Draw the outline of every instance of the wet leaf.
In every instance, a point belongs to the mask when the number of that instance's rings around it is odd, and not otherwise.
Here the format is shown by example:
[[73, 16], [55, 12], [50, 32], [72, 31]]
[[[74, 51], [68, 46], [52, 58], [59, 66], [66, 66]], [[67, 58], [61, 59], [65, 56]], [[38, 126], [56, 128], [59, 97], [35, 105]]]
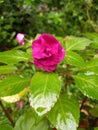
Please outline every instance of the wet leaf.
[[81, 50], [85, 49], [85, 47], [89, 45], [92, 41], [88, 40], [90, 39], [84, 38], [72, 37], [72, 38], [66, 41], [66, 51], [73, 50]]
[[3, 63], [10, 65], [12, 65], [17, 63], [21, 61], [28, 61], [30, 57], [27, 53], [20, 50], [9, 50], [11, 51], [0, 52], [0, 62]]
[[61, 81], [58, 75], [54, 73], [43, 73], [39, 72], [41, 73], [37, 73], [33, 76], [30, 87], [30, 104], [35, 110], [37, 114], [41, 116], [42, 115], [48, 112], [49, 110], [50, 112], [51, 107], [53, 107], [57, 100], [57, 99], [59, 96], [61, 88]]
[[65, 95], [61, 95], [58, 101], [55, 105], [51, 110], [48, 115], [48, 117], [51, 123], [59, 130], [76, 130], [77, 127], [79, 122], [79, 106], [76, 100], [72, 97], [64, 94]]
[[79, 88], [82, 93], [87, 96], [95, 99], [98, 99], [98, 75], [86, 75], [81, 73], [77, 75], [74, 75], [73, 77], [75, 80], [76, 87]]
[[66, 55], [65, 59], [67, 63], [67, 64], [71, 64], [71, 65], [80, 67], [84, 67], [85, 65], [83, 58], [78, 54], [74, 52], [70, 51], [68, 51]]

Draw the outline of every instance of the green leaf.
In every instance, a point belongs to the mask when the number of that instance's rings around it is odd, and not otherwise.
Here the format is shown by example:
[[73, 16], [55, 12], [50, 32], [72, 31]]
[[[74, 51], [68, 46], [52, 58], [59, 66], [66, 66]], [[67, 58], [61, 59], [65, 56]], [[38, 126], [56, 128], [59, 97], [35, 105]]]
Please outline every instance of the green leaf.
[[9, 76], [4, 79], [0, 82], [0, 97], [13, 95], [18, 93], [24, 89], [26, 86], [27, 88], [27, 86], [29, 83], [30, 79], [21, 77], [16, 75], [14, 76]]
[[68, 51], [66, 55], [65, 59], [67, 63], [68, 64], [69, 64], [80, 67], [84, 67], [85, 65], [83, 58], [78, 54], [74, 52], [70, 51]]
[[92, 48], [98, 49], [98, 33], [88, 33], [84, 34], [90, 39], [94, 41], [93, 42], [91, 45]]
[[91, 42], [90, 40], [86, 38], [82, 38], [72, 37], [72, 38], [66, 41], [66, 51], [73, 50], [81, 50], [85, 49], [85, 47], [89, 45]]
[[29, 89], [27, 88], [26, 88], [20, 92], [16, 94], [11, 96], [7, 96], [1, 97], [1, 101], [2, 100], [8, 103], [14, 103], [20, 100], [22, 97], [23, 96], [28, 93]]
[[32, 51], [32, 47], [31, 47], [27, 49], [26, 52], [28, 56], [29, 59], [32, 60], [33, 60]]
[[13, 71], [17, 70], [18, 69], [14, 66], [10, 65], [2, 65], [4, 66], [0, 66], [0, 74], [7, 74]]
[[79, 106], [76, 100], [72, 97], [68, 95], [63, 94], [63, 96], [62, 94], [58, 101], [55, 105], [51, 110], [48, 115], [48, 117], [51, 123], [59, 130], [76, 130], [77, 125], [78, 127], [79, 119]]
[[6, 124], [0, 124], [0, 130], [14, 130], [10, 125]]
[[29, 112], [28, 112], [23, 115], [17, 120], [14, 130], [48, 130], [49, 127], [48, 122], [48, 121], [44, 119], [42, 120], [37, 124], [35, 124], [35, 120], [33, 114], [33, 112], [31, 111]]
[[6, 124], [10, 124], [9, 123], [8, 117], [7, 119], [6, 117], [3, 113], [2, 115], [2, 109], [0, 107], [0, 114], [1, 112], [0, 117], [0, 125]]
[[29, 59], [29, 57], [27, 53], [20, 50], [9, 50], [11, 51], [0, 52], [0, 62], [2, 63], [11, 64], [9, 65], [15, 64], [21, 61], [28, 61]]
[[94, 130], [98, 130], [98, 127], [95, 127]]
[[60, 93], [61, 87], [61, 81], [58, 75], [54, 73], [43, 73], [39, 72], [41, 73], [36, 73], [33, 77], [31, 82], [30, 91], [30, 104], [35, 110], [37, 114], [41, 116], [42, 115], [48, 112], [49, 110], [50, 112], [51, 107], [53, 107], [55, 103], [56, 102], [58, 97]]
[[[81, 71], [85, 72], [90, 75], [93, 74], [93, 75], [96, 74], [94, 75], [98, 74], [98, 58], [94, 58], [91, 60], [86, 62], [85, 65], [82, 66], [81, 64], [81, 68], [76, 69], [77, 71]], [[81, 63], [82, 63], [82, 62], [81, 61]]]
[[[42, 120], [37, 124], [32, 126], [31, 129], [32, 130], [50, 130], [48, 122], [45, 118], [44, 120]], [[24, 130], [24, 129], [23, 128], [23, 130]]]
[[95, 73], [98, 74], [98, 58], [95, 58], [90, 61], [86, 63], [85, 69], [87, 70]]
[[90, 112], [93, 116], [98, 117], [98, 105], [94, 106], [90, 111]]
[[31, 5], [34, 0], [25, 0], [24, 3], [24, 4], [26, 7]]
[[87, 96], [95, 99], [98, 99], [98, 75], [90, 75], [81, 74], [77, 75], [74, 75], [73, 77], [75, 80], [76, 87], [79, 88], [82, 93]]

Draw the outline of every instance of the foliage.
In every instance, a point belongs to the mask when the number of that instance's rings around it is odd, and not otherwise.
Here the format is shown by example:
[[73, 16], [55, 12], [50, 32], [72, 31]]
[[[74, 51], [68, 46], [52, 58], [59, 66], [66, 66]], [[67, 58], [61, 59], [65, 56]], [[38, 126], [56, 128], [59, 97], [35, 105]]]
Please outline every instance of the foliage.
[[70, 0], [39, 0], [13, 0], [13, 3], [12, 0], [1, 0], [0, 3], [0, 14], [1, 12], [0, 19], [0, 38], [1, 36], [0, 42], [0, 46], [1, 44], [0, 50], [7, 50], [8, 48], [12, 48], [12, 45], [15, 46], [18, 44], [13, 40], [17, 32], [22, 32], [29, 35], [30, 37], [34, 36], [39, 33], [48, 32], [46, 33], [56, 34], [57, 36], [61, 36], [65, 37], [67, 35], [78, 35], [78, 36], [85, 32], [98, 32], [98, 17], [96, 17], [98, 13], [98, 1], [96, 0]]
[[[97, 18], [98, 10], [98, 0], [39, 0], [12, 0], [0, 0], [0, 52], [0, 117], [0, 130], [66, 130], [98, 130], [98, 16]], [[40, 34], [45, 32], [52, 34], [59, 40], [66, 52], [66, 55], [61, 63], [57, 66], [56, 70], [51, 72], [47, 72], [42, 69], [38, 69], [34, 64], [34, 57], [32, 57], [32, 51], [31, 42]], [[15, 40], [16, 35], [18, 32], [22, 33], [26, 37], [23, 42], [26, 43], [20, 47]]]
[[[62, 62], [58, 65], [56, 70], [52, 72], [46, 72], [42, 69], [38, 69], [33, 63], [33, 58], [31, 54], [31, 43], [25, 42], [24, 46], [17, 47], [11, 50], [0, 52], [0, 60], [1, 64], [0, 69], [0, 107], [1, 105], [0, 113], [4, 112], [8, 119], [8, 121], [5, 121], [5, 116], [1, 114], [4, 118], [0, 118], [0, 129], [3, 130], [3, 129], [22, 130], [28, 129], [33, 130], [55, 130], [53, 129], [62, 130], [77, 130], [77, 127], [82, 128], [88, 128], [92, 126], [90, 122], [91, 118], [95, 121], [98, 116], [97, 110], [98, 106], [95, 106], [95, 104], [98, 104], [97, 99], [98, 101], [98, 62], [97, 47], [97, 43], [96, 39], [98, 38], [98, 34], [88, 34], [84, 37], [78, 37], [72, 36], [64, 38], [56, 36], [57, 39], [61, 42], [63, 47], [66, 51], [66, 55]], [[84, 126], [82, 122], [85, 120], [87, 122]], [[96, 126], [98, 125], [93, 125]]]

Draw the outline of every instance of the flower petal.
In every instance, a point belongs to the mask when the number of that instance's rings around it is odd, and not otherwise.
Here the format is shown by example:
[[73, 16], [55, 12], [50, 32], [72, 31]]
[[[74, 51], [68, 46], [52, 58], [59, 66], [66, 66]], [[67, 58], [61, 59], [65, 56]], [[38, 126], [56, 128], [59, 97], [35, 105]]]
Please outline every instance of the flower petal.
[[17, 41], [20, 45], [24, 45], [24, 40], [25, 34], [19, 33], [16, 35], [16, 39]]

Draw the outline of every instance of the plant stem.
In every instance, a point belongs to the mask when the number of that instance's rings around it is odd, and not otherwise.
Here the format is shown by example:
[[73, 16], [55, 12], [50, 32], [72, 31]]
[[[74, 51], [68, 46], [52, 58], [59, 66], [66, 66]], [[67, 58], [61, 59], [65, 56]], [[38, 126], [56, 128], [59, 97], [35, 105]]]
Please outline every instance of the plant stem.
[[8, 113], [4, 107], [4, 106], [0, 100], [0, 105], [2, 109], [5, 114], [5, 115], [8, 119], [13, 127], [14, 127], [15, 124], [12, 118], [9, 113]]
[[86, 103], [87, 97], [85, 96], [82, 101], [80, 108], [80, 110], [82, 110], [84, 106], [85, 101]]
[[65, 81], [66, 79], [65, 88], [66, 90], [69, 80], [69, 67], [70, 67], [67, 63], [66, 68], [66, 76]]

